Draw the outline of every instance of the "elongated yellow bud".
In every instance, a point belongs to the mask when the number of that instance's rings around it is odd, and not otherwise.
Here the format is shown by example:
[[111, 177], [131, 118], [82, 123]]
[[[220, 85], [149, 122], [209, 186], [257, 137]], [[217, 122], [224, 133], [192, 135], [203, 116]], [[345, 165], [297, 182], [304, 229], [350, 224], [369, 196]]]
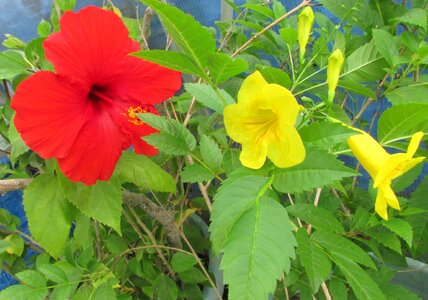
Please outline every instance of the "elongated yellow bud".
[[312, 8], [309, 6], [302, 10], [298, 17], [298, 39], [300, 50], [300, 63], [304, 63], [304, 57], [306, 49], [307, 43], [308, 43], [314, 21], [314, 14]]
[[329, 105], [333, 102], [335, 94], [335, 91], [338, 83], [344, 60], [344, 57], [341, 50], [340, 49], [336, 49], [330, 56], [328, 60], [327, 76], [328, 92], [328, 101], [327, 101]]

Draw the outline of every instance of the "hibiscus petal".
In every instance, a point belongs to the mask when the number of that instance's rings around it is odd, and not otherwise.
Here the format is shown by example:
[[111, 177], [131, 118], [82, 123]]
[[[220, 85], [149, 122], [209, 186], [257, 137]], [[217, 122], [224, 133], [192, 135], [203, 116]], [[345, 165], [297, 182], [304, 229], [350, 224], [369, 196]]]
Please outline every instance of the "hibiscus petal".
[[66, 80], [51, 72], [45, 71], [40, 71], [22, 82], [18, 87], [15, 95], [11, 102], [11, 106], [16, 112], [14, 121], [17, 129], [23, 139], [28, 146], [42, 157], [46, 159], [53, 157], [62, 157], [66, 156], [69, 150], [85, 121], [85, 117], [84, 110], [86, 98], [86, 92], [79, 87], [71, 84]]
[[242, 147], [242, 151], [240, 155], [240, 160], [242, 164], [246, 167], [254, 169], [258, 169], [262, 167], [264, 164], [266, 159], [267, 151], [267, 147], [265, 143], [262, 143], [258, 144], [243, 144]]
[[123, 60], [126, 55], [139, 49], [138, 44], [128, 37], [129, 33], [122, 21], [114, 12], [108, 11], [93, 6], [89, 6], [76, 13], [69, 11], [65, 12], [60, 21], [61, 31], [53, 34], [46, 39], [43, 44], [47, 59], [52, 62], [57, 73], [77, 79], [90, 85], [97, 83], [100, 84], [106, 84], [117, 79], [117, 70], [122, 71]]
[[155, 104], [160, 103], [173, 96], [181, 87], [181, 73], [135, 57], [127, 56], [123, 61], [121, 74], [115, 81], [110, 83], [106, 92], [112, 97], [127, 101], [136, 100], [141, 104]]
[[281, 168], [285, 168], [294, 166], [304, 161], [305, 155], [305, 148], [301, 139], [297, 131], [294, 127], [288, 125], [283, 125], [282, 128], [276, 129], [279, 131], [275, 135], [270, 137], [268, 144], [268, 152], [267, 154], [269, 158], [277, 167]]
[[74, 142], [69, 153], [66, 157], [58, 159], [59, 165], [64, 174], [73, 181], [80, 181], [88, 185], [95, 184], [96, 180], [108, 180], [112, 174], [123, 149], [123, 135], [118, 126], [114, 123], [106, 109], [102, 110], [97, 110], [92, 104], [88, 109], [88, 114], [91, 118], [80, 131], [80, 133]]

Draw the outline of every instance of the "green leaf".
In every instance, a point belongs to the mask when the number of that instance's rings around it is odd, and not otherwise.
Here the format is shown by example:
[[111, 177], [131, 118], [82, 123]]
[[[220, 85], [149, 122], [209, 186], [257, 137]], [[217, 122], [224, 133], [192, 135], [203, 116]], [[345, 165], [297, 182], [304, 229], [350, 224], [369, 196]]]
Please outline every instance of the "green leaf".
[[156, 299], [169, 300], [176, 300], [178, 295], [178, 291], [177, 287], [175, 283], [172, 279], [167, 276], [163, 274], [160, 274], [156, 279], [155, 284], [154, 282], [154, 287]]
[[337, 265], [343, 274], [359, 300], [387, 300], [377, 284], [373, 280], [359, 265], [343, 256], [339, 255], [335, 254], [331, 254], [333, 260]]
[[286, 193], [293, 193], [305, 191], [310, 191], [314, 188], [333, 183], [345, 177], [354, 176], [358, 174], [353, 170], [344, 166], [343, 163], [336, 159], [335, 156], [321, 150], [307, 147], [306, 150], [306, 159], [300, 164], [291, 168], [281, 169], [276, 169], [275, 174], [275, 178], [273, 184], [276, 190]]
[[204, 182], [209, 181], [215, 177], [215, 174], [209, 171], [209, 170], [198, 163], [194, 163], [193, 165], [186, 166], [181, 174], [182, 182], [191, 182], [189, 183]]
[[143, 50], [138, 52], [132, 54], [132, 55], [158, 64], [162, 66], [188, 74], [195, 75], [199, 76], [203, 78], [207, 78], [207, 74], [196, 65], [189, 57], [182, 53], [163, 50]]
[[407, 86], [399, 88], [387, 93], [385, 95], [390, 102], [395, 106], [396, 105], [411, 103], [424, 104], [428, 105], [428, 99], [425, 97], [428, 93], [428, 86], [419, 85], [417, 86]]
[[115, 291], [112, 286], [108, 282], [104, 282], [95, 289], [91, 294], [88, 300], [113, 300], [117, 299]]
[[407, 24], [414, 25], [415, 25], [424, 29], [425, 31], [427, 28], [427, 14], [426, 9], [418, 8], [414, 8], [409, 10], [402, 16], [394, 19], [395, 21]]
[[378, 51], [385, 59], [389, 64], [392, 68], [396, 64], [395, 59], [400, 56], [399, 51], [397, 44], [393, 35], [388, 32], [384, 30], [377, 29], [373, 29], [373, 37], [376, 47]]
[[120, 182], [115, 178], [113, 178], [109, 181], [104, 181], [98, 180], [93, 186], [87, 186], [81, 183], [74, 183], [63, 177], [61, 181], [62, 186], [68, 200], [72, 203], [85, 215], [113, 228], [120, 234], [120, 224], [122, 209], [122, 195]]
[[15, 164], [19, 156], [27, 152], [29, 149], [28, 147], [22, 139], [16, 128], [13, 121], [12, 123], [11, 121], [8, 133], [11, 149], [10, 159], [12, 164]]
[[184, 53], [195, 62], [199, 69], [204, 70], [207, 65], [208, 56], [215, 51], [215, 41], [209, 30], [194, 20], [194, 18], [175, 7], [161, 2], [157, 0], [139, 0], [143, 3], [151, 7], [158, 15], [167, 32], [177, 44]]
[[395, 234], [385, 227], [377, 226], [377, 227], [366, 230], [366, 234], [374, 239], [386, 247], [396, 252], [401, 255], [402, 253], [400, 240], [398, 238]]
[[375, 265], [370, 257], [367, 252], [362, 249], [351, 241], [335, 233], [327, 231], [316, 231], [311, 235], [310, 239], [317, 244], [322, 247], [326, 249], [330, 254], [346, 258], [358, 263], [374, 269], [376, 268]]
[[288, 74], [281, 70], [280, 69], [268, 66], [256, 65], [257, 68], [263, 76], [265, 80], [269, 83], [276, 84], [280, 85], [286, 88], [290, 88], [292, 83], [290, 78]]
[[21, 272], [20, 272], [15, 275], [18, 279], [32, 287], [37, 288], [45, 288], [46, 286], [47, 281], [45, 277], [41, 274], [35, 271], [31, 270], [26, 270]]
[[139, 155], [131, 151], [124, 151], [121, 156], [116, 166], [115, 172], [116, 172], [122, 182], [131, 182], [147, 190], [162, 192], [170, 192], [175, 193], [176, 189], [175, 181], [167, 172], [147, 157], [143, 155]]
[[25, 42], [18, 38], [10, 34], [5, 34], [6, 38], [2, 43], [2, 45], [8, 48], [15, 49], [24, 49], [26, 46]]
[[315, 294], [317, 292], [321, 283], [327, 279], [330, 274], [332, 266], [331, 261], [325, 252], [319, 247], [310, 240], [305, 228], [300, 228], [297, 232], [296, 237], [298, 246], [297, 250], [300, 258], [300, 260], [305, 269], [311, 285], [312, 290]]
[[12, 234], [5, 237], [4, 236], [4, 241], [8, 242], [9, 244], [9, 246], [7, 248], [7, 252], [13, 254], [20, 257], [23, 252], [24, 248], [24, 243], [25, 245], [24, 239], [20, 236], [16, 234]]
[[415, 132], [421, 131], [427, 134], [428, 132], [428, 105], [408, 103], [408, 104], [396, 105], [386, 110], [379, 119], [378, 128], [378, 139], [381, 144], [384, 145], [404, 139], [409, 139]]
[[419, 296], [412, 292], [408, 289], [404, 287], [399, 285], [389, 284], [381, 284], [380, 287], [387, 297], [388, 300], [403, 300], [401, 299], [410, 300], [423, 300]]
[[396, 234], [404, 240], [409, 246], [410, 247], [412, 246], [413, 236], [413, 232], [412, 227], [407, 221], [400, 219], [396, 218], [392, 218], [387, 221], [383, 221], [381, 224]]
[[139, 114], [139, 118], [143, 121], [161, 132], [157, 134], [153, 134], [144, 137], [144, 140], [166, 154], [175, 155], [185, 155], [192, 151], [196, 148], [196, 139], [189, 130], [176, 120], [151, 114], [148, 113], [144, 114]]
[[[418, 254], [426, 253], [428, 250], [428, 213], [426, 212], [424, 213], [418, 214], [407, 217], [407, 221], [411, 224], [414, 233], [413, 240], [413, 249], [411, 249]], [[426, 195], [428, 195], [428, 177], [425, 178], [416, 190], [413, 195], [409, 202], [409, 207], [419, 209], [428, 210], [428, 201], [426, 201]]]
[[332, 278], [329, 282], [329, 283], [328, 287], [330, 292], [333, 299], [334, 300], [347, 300], [348, 298], [348, 289], [344, 282], [341, 280], [334, 278]]
[[56, 0], [56, 2], [59, 7], [62, 11], [73, 10], [76, 4], [76, 0]]
[[70, 232], [71, 224], [75, 211], [74, 207], [70, 204], [64, 196], [60, 186], [58, 178], [54, 176], [46, 174], [42, 174], [35, 178], [24, 191], [23, 199], [24, 207], [28, 221], [30, 232], [37, 242], [50, 254], [55, 257], [59, 255], [67, 239]]
[[223, 114], [223, 111], [226, 104], [230, 104], [235, 103], [233, 99], [225, 90], [218, 89], [219, 93], [218, 95], [212, 86], [207, 84], [197, 83], [185, 83], [184, 86], [186, 90], [193, 96], [195, 97], [198, 102], [220, 114]]
[[297, 30], [293, 28], [281, 28], [279, 31], [281, 37], [287, 44], [289, 48], [293, 47], [296, 44], [297, 40]]
[[68, 279], [64, 271], [59, 267], [55, 265], [48, 264], [44, 264], [44, 265], [39, 266], [39, 270], [47, 279], [52, 281], [55, 283], [64, 283], [68, 282]]
[[210, 168], [214, 171], [219, 171], [217, 170], [221, 169], [222, 161], [223, 157], [221, 151], [218, 146], [216, 142], [210, 138], [204, 135], [201, 138], [200, 145], [200, 149], [202, 157], [204, 161], [207, 165]]
[[353, 130], [348, 127], [341, 125], [341, 123], [334, 123], [326, 121], [321, 122], [316, 122], [312, 123], [307, 126], [302, 128], [299, 133], [305, 145], [316, 147], [323, 150], [328, 150], [341, 143], [345, 143], [347, 138], [351, 136], [356, 134], [357, 132]]
[[199, 269], [195, 268], [192, 267], [191, 269], [178, 273], [178, 275], [180, 279], [183, 283], [190, 284], [199, 284], [204, 282], [208, 280], [207, 279], [206, 277]]
[[380, 80], [384, 77], [385, 73], [383, 69], [387, 66], [385, 60], [379, 54], [373, 41], [362, 46], [357, 49], [347, 57], [343, 73], [340, 77], [348, 81], [359, 82], [367, 82]]
[[39, 24], [37, 30], [39, 36], [44, 38], [48, 36], [51, 32], [51, 24], [48, 22], [44, 20], [42, 20]]
[[12, 50], [7, 50], [0, 53], [0, 79], [13, 79], [16, 75], [29, 73], [27, 71], [28, 66], [24, 59], [24, 58], [20, 52]]
[[26, 285], [13, 285], [8, 287], [0, 292], [0, 300], [12, 300], [10, 299], [17, 300], [44, 300], [46, 296], [48, 293], [48, 289], [34, 289]]
[[370, 89], [361, 84], [355, 82], [343, 80], [339, 80], [338, 86], [343, 88], [354, 93], [367, 97], [367, 98], [376, 99], [376, 96], [374, 92]]
[[277, 201], [263, 195], [271, 185], [268, 178], [256, 176], [247, 176], [236, 179], [230, 179], [225, 181], [214, 198], [210, 229], [214, 251], [224, 253], [222, 260], [221, 267], [224, 271], [224, 277], [225, 283], [229, 284], [229, 299], [266, 299], [269, 293], [273, 293], [276, 286], [276, 280], [280, 278], [281, 274], [288, 271], [290, 267], [290, 258], [294, 256], [294, 248], [296, 244], [286, 211]]
[[344, 231], [342, 224], [337, 220], [331, 212], [323, 208], [310, 204], [302, 203], [298, 203], [287, 207], [287, 212], [292, 215], [298, 218], [311, 225], [318, 230], [325, 230], [339, 233]]
[[171, 264], [174, 271], [178, 273], [186, 271], [191, 269], [197, 262], [195, 258], [185, 253], [184, 253], [179, 252], [174, 254], [171, 260]]
[[244, 60], [239, 58], [233, 59], [228, 55], [221, 53], [211, 53], [208, 58], [208, 68], [212, 77], [214, 84], [217, 85], [224, 82], [230, 78], [243, 72], [248, 69], [248, 64]]

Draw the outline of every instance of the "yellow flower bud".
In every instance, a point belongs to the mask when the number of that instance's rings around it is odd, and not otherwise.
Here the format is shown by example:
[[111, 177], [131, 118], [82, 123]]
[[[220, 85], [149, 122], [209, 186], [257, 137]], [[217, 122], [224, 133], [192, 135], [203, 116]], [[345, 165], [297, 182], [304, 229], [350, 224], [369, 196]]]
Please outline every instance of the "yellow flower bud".
[[304, 57], [306, 49], [306, 45], [307, 45], [314, 21], [314, 14], [312, 8], [309, 6], [302, 10], [298, 17], [298, 39], [300, 50], [300, 62], [303, 63], [304, 61]]
[[344, 60], [344, 57], [341, 50], [340, 49], [336, 49], [330, 56], [328, 60], [327, 76], [328, 92], [328, 104], [330, 104], [334, 101], [335, 91], [338, 83]]

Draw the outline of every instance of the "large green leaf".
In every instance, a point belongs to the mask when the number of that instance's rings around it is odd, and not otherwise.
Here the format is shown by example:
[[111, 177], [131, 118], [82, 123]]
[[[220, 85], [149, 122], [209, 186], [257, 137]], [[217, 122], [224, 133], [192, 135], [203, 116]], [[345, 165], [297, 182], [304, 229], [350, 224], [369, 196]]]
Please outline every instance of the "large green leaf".
[[67, 198], [71, 202], [84, 214], [98, 221], [115, 229], [119, 234], [121, 233], [120, 224], [122, 209], [122, 195], [120, 182], [114, 177], [107, 181], [98, 180], [95, 185], [89, 186], [79, 183], [74, 183], [62, 176], [61, 181], [62, 186]]
[[188, 74], [197, 75], [203, 78], [207, 78], [207, 74], [196, 65], [189, 57], [182, 53], [163, 50], [143, 50], [132, 54], [135, 56], [158, 64], [162, 66]]
[[151, 114], [140, 114], [139, 117], [142, 121], [147, 123], [156, 129], [160, 130], [160, 133], [148, 135], [144, 137], [144, 140], [166, 154], [177, 155], [185, 155], [196, 148], [196, 142], [195, 138], [189, 130], [176, 120]]
[[323, 208], [315, 206], [311, 204], [302, 203], [298, 203], [287, 207], [287, 212], [292, 215], [302, 220], [308, 224], [310, 224], [315, 228], [319, 230], [325, 230], [339, 233], [344, 231], [342, 224], [337, 220], [331, 212]]
[[336, 159], [335, 156], [321, 150], [307, 147], [306, 152], [306, 157], [303, 163], [293, 167], [284, 169], [278, 169], [275, 171], [274, 188], [282, 192], [289, 193], [293, 193], [313, 190], [311, 189], [332, 183], [346, 177], [358, 175], [355, 171], [343, 165], [343, 163]]
[[297, 250], [299, 255], [300, 260], [306, 271], [306, 275], [308, 276], [313, 292], [316, 293], [320, 285], [323, 281], [327, 279], [330, 274], [332, 266], [331, 261], [323, 249], [322, 249], [310, 240], [305, 228], [301, 227], [297, 232], [296, 237], [298, 246]]
[[428, 86], [419, 85], [415, 86], [406, 86], [399, 88], [387, 93], [386, 94], [387, 99], [394, 105], [404, 104], [409, 103], [413, 103], [424, 104], [428, 105], [428, 100], [426, 96], [428, 93]]
[[323, 122], [316, 122], [312, 123], [305, 127], [298, 131], [305, 145], [313, 146], [323, 150], [327, 150], [332, 148], [338, 144], [346, 142], [346, 139], [352, 135], [358, 134], [353, 130], [348, 127], [344, 126], [339, 123], [334, 123], [325, 121]]
[[229, 286], [229, 299], [266, 299], [270, 293], [274, 292], [276, 281], [284, 271], [288, 271], [290, 267], [290, 258], [294, 256], [295, 239], [292, 233], [286, 210], [276, 201], [269, 197], [263, 196], [270, 185], [269, 179], [257, 176], [246, 176], [233, 180], [229, 179], [219, 190], [214, 199], [212, 221], [210, 228], [214, 251], [223, 253], [221, 267], [224, 271], [224, 280]]
[[428, 105], [408, 103], [410, 104], [395, 105], [384, 112], [379, 119], [378, 128], [378, 138], [380, 143], [385, 145], [402, 139], [407, 139], [420, 130], [426, 134], [428, 133]]
[[208, 30], [200, 24], [190, 15], [173, 6], [161, 2], [157, 0], [139, 0], [143, 3], [151, 7], [158, 15], [167, 32], [177, 44], [184, 53], [195, 62], [199, 69], [204, 70], [207, 65], [208, 56], [215, 51], [215, 41], [212, 35]]
[[11, 79], [17, 75], [24, 73], [28, 73], [27, 70], [28, 66], [23, 57], [18, 51], [11, 50], [7, 50], [0, 53], [0, 79]]
[[228, 55], [221, 53], [212, 53], [208, 58], [208, 68], [212, 77], [214, 84], [222, 83], [230, 78], [247, 70], [248, 69], [248, 65], [244, 60], [239, 58], [233, 59]]
[[37, 242], [50, 254], [55, 257], [59, 255], [67, 239], [70, 232], [71, 224], [75, 211], [74, 207], [68, 202], [60, 188], [59, 181], [54, 175], [42, 174], [35, 178], [24, 191], [23, 199], [24, 207], [28, 221], [30, 232]]
[[367, 273], [357, 264], [351, 260], [341, 255], [337, 255], [336, 253], [332, 253], [331, 256], [333, 260], [337, 265], [343, 274], [359, 300], [386, 300], [385, 296], [382, 292], [379, 287]]
[[185, 83], [184, 86], [187, 91], [199, 102], [205, 106], [215, 111], [220, 114], [223, 114], [223, 112], [225, 105], [234, 103], [233, 99], [225, 90], [218, 89], [218, 94], [214, 88], [208, 84], [196, 83]]
[[391, 218], [387, 221], [383, 221], [382, 224], [384, 226], [396, 234], [404, 240], [409, 246], [410, 247], [412, 246], [413, 236], [413, 231], [412, 227], [409, 223], [402, 219], [395, 218]]
[[326, 249], [330, 254], [334, 254], [351, 260], [371, 268], [375, 269], [375, 266], [373, 262], [367, 252], [362, 249], [354, 243], [347, 239], [335, 233], [327, 231], [316, 231], [311, 235], [310, 239], [317, 244], [322, 247]]
[[407, 24], [414, 25], [418, 26], [426, 30], [427, 28], [427, 13], [426, 9], [419, 8], [415, 8], [409, 10], [402, 16], [395, 19], [395, 21]]
[[347, 57], [343, 73], [341, 77], [346, 80], [358, 82], [367, 82], [379, 80], [383, 78], [386, 72], [383, 70], [387, 65], [384, 59], [379, 54], [373, 41], [360, 47]]
[[200, 151], [203, 159], [206, 164], [210, 169], [214, 171], [218, 171], [221, 167], [223, 158], [221, 151], [217, 144], [214, 140], [204, 135], [201, 137], [200, 146]]
[[399, 50], [396, 42], [393, 35], [386, 31], [378, 29], [373, 29], [373, 37], [376, 47], [378, 51], [385, 59], [389, 64], [392, 68], [396, 64], [396, 60], [399, 56]]
[[22, 139], [15, 126], [13, 122], [11, 122], [9, 128], [8, 135], [11, 147], [10, 159], [13, 165], [15, 163], [19, 156], [23, 154], [29, 150], [28, 146], [25, 143]]
[[147, 190], [163, 192], [170, 192], [174, 193], [176, 191], [176, 187], [174, 179], [168, 173], [147, 157], [143, 155], [138, 155], [131, 151], [124, 151], [121, 156], [116, 166], [115, 172], [118, 174], [122, 182], [131, 182]]
[[276, 84], [280, 85], [286, 88], [290, 88], [292, 83], [290, 78], [289, 75], [282, 70], [273, 67], [267, 66], [257, 65], [257, 68], [263, 76], [265, 80], [269, 83]]

